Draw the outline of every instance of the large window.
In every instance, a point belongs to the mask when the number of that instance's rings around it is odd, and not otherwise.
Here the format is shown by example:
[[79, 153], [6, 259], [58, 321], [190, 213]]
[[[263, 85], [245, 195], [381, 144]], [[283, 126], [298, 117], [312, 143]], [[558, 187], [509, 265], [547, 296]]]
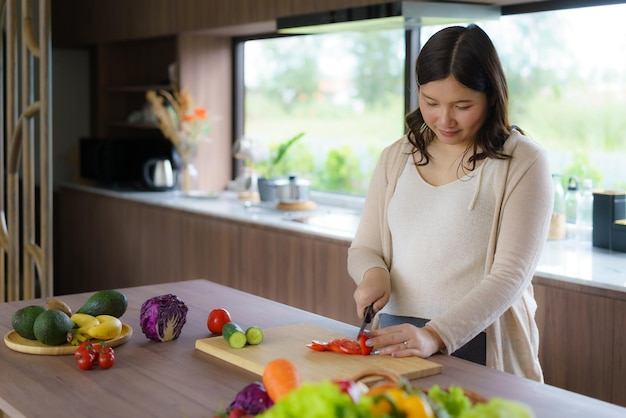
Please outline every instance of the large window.
[[[245, 137], [274, 151], [282, 143], [300, 133], [305, 133], [289, 150], [283, 163], [272, 175], [294, 174], [312, 181], [312, 189], [330, 192], [361, 195], [365, 193], [372, 168], [382, 148], [394, 138], [400, 138], [403, 133], [404, 101], [405, 88], [404, 77], [404, 30], [370, 32], [309, 35], [246, 41], [244, 46], [245, 112]], [[260, 163], [255, 165], [261, 175], [269, 175], [266, 164]]]
[[[381, 150], [404, 133], [404, 94], [415, 91], [404, 83], [404, 31], [386, 31], [382, 32], [344, 33], [263, 39], [245, 42], [245, 100], [244, 133], [250, 139], [273, 147], [301, 132], [305, 134], [289, 153], [281, 174], [293, 173], [311, 180], [314, 190], [357, 195], [364, 195], [375, 162]], [[496, 21], [478, 22], [491, 36], [500, 54], [509, 81], [511, 106], [511, 122], [521, 127], [548, 150], [552, 171], [563, 175], [564, 180], [571, 176], [593, 179], [595, 188], [626, 189], [626, 117], [626, 25], [622, 24], [626, 13], [626, 5], [605, 6], [505, 16]], [[423, 27], [420, 39], [425, 40], [440, 27]]]

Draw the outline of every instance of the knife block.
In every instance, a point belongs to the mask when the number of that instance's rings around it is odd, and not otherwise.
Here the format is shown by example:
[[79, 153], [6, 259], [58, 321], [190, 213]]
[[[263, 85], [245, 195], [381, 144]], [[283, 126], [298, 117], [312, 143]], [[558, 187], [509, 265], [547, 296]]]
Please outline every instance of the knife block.
[[618, 251], [626, 251], [626, 226], [620, 222], [626, 218], [626, 192], [608, 191], [594, 192], [593, 213], [593, 221], [592, 244], [597, 247]]

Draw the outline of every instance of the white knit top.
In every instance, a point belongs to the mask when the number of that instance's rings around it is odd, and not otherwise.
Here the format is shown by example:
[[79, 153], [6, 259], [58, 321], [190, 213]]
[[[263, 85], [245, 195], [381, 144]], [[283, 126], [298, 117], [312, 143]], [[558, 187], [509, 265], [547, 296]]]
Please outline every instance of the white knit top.
[[381, 312], [429, 319], [441, 314], [470, 291], [484, 276], [484, 265], [495, 206], [495, 195], [491, 184], [485, 184], [491, 175], [482, 176], [483, 169], [490, 170], [488, 160], [459, 180], [437, 187], [431, 185], [422, 179], [411, 157], [408, 157], [406, 166], [398, 180], [396, 190], [389, 204], [388, 217], [394, 254], [394, 262], [390, 272], [393, 291], [389, 302]]

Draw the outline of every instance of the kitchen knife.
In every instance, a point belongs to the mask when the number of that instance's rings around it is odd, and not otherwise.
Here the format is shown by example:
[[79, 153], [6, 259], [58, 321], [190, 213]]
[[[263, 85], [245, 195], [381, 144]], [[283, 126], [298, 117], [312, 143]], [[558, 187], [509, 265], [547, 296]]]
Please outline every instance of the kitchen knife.
[[361, 326], [357, 335], [357, 340], [364, 331], [366, 326], [371, 322], [373, 315], [373, 303], [364, 309], [364, 318]]

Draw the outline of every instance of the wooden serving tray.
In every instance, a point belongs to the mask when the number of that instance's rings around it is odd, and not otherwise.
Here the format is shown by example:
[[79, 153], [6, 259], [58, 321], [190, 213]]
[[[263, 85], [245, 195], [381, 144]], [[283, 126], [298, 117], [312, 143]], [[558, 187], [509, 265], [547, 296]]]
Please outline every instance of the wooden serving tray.
[[[5, 345], [12, 350], [23, 353], [41, 355], [67, 355], [74, 354], [77, 347], [68, 343], [56, 346], [46, 345], [36, 340], [30, 340], [22, 337], [13, 330], [5, 334], [4, 339]], [[127, 324], [123, 323], [121, 334], [117, 337], [106, 341], [106, 344], [111, 347], [116, 347], [126, 342], [131, 338], [133, 331], [132, 327]], [[92, 342], [96, 343], [103, 341], [94, 339]]]
[[[197, 349], [261, 376], [267, 362], [277, 358], [288, 358], [298, 367], [303, 381], [317, 381], [331, 379], [350, 378], [369, 369], [385, 369], [410, 379], [437, 374], [442, 371], [443, 366], [428, 360], [416, 357], [395, 358], [385, 355], [352, 355], [336, 353], [328, 351], [321, 352], [313, 351], [305, 346], [313, 339], [327, 341], [337, 338], [355, 338], [310, 324], [296, 324], [264, 330], [264, 341], [258, 345], [249, 345], [239, 349], [232, 349], [221, 335], [197, 340], [195, 345]], [[380, 380], [373, 376], [368, 381]]]

